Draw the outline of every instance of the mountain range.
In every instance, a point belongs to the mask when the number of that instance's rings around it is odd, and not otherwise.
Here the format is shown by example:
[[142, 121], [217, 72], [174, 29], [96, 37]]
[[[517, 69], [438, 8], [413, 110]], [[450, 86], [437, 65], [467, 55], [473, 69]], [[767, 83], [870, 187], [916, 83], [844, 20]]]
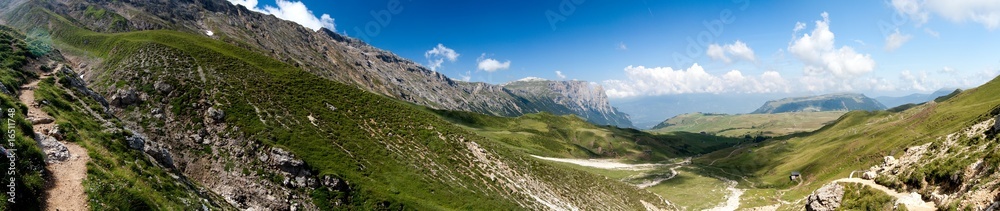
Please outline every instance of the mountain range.
[[887, 109], [886, 107], [877, 101], [862, 94], [843, 93], [841, 94], [831, 94], [815, 96], [786, 98], [777, 100], [772, 100], [767, 102], [762, 106], [753, 112], [753, 114], [767, 114], [793, 112], [807, 112], [830, 111], [848, 111], [859, 110], [874, 111]]

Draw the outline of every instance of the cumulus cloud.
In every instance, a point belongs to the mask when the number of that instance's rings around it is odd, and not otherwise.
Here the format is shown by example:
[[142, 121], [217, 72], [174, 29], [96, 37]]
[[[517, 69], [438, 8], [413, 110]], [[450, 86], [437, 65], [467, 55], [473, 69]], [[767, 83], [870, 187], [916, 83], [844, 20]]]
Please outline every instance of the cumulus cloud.
[[425, 58], [429, 61], [428, 65], [431, 69], [436, 71], [437, 68], [441, 67], [444, 61], [447, 60], [451, 62], [455, 62], [460, 55], [452, 49], [448, 48], [442, 44], [439, 43], [436, 47], [432, 49], [425, 52]]
[[962, 22], [971, 21], [981, 24], [987, 29], [992, 30], [1000, 27], [1000, 1], [980, 0], [892, 0], [891, 4], [896, 11], [907, 16], [919, 26], [927, 22], [930, 18], [930, 14], [934, 14], [954, 22]]
[[886, 37], [886, 42], [885, 49], [890, 52], [894, 51], [910, 40], [913, 37], [910, 35], [901, 34], [899, 30], [897, 28], [894, 33]]
[[262, 8], [258, 8], [258, 0], [227, 0], [234, 5], [242, 5], [253, 11], [273, 15], [281, 19], [295, 22], [303, 26], [314, 30], [318, 30], [322, 28], [326, 28], [331, 31], [336, 31], [334, 20], [329, 14], [323, 14], [319, 16], [314, 15], [312, 11], [307, 8], [305, 4], [299, 1], [280, 0], [276, 0], [277, 7], [266, 5]]
[[700, 93], [760, 93], [789, 92], [788, 86], [789, 82], [782, 77], [780, 73], [768, 70], [759, 76], [748, 76], [737, 70], [732, 70], [720, 76], [709, 74], [699, 64], [695, 64], [689, 68], [677, 70], [670, 67], [659, 67], [649, 68], [642, 66], [629, 66], [624, 69], [628, 80], [607, 80], [603, 82], [608, 96], [614, 98], [618, 98], [638, 96], [653, 96], [671, 94]]
[[628, 50], [628, 47], [622, 42], [620, 42], [617, 47], [618, 50]]
[[478, 64], [478, 69], [488, 72], [494, 72], [500, 70], [505, 70], [509, 68], [511, 63], [510, 61], [501, 62], [497, 60], [490, 58], [485, 58], [487, 54], [483, 53], [477, 60]]
[[706, 51], [706, 55], [710, 57], [711, 59], [728, 63], [734, 62], [730, 57], [730, 56], [734, 57], [739, 60], [743, 60], [753, 62], [757, 60], [752, 49], [747, 46], [744, 42], [738, 40], [733, 43], [722, 46], [715, 44], [711, 44]]
[[[835, 36], [829, 27], [830, 22], [828, 12], [821, 13], [822, 19], [815, 22], [815, 27], [810, 33], [806, 33], [800, 36], [793, 34], [793, 40], [788, 47], [788, 51], [803, 63], [806, 75], [822, 75], [829, 74], [839, 78], [853, 78], [873, 71], [875, 66], [875, 61], [867, 54], [859, 54], [850, 46], [835, 47]], [[800, 31], [798, 23], [795, 31]]]
[[555, 73], [559, 79], [564, 79], [567, 77], [560, 71], [555, 71]]

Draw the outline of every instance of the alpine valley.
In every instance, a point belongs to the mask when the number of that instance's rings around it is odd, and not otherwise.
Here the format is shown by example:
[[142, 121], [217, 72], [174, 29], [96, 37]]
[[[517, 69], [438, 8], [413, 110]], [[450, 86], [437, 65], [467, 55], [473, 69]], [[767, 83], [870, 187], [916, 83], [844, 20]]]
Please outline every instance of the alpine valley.
[[[530, 77], [499, 84], [453, 79], [420, 63], [327, 28], [315, 30], [285, 19], [273, 7], [255, 8], [225, 0], [0, 0], [0, 105], [3, 151], [10, 162], [0, 162], [10, 192], [0, 195], [2, 210], [937, 210], [1000, 210], [1000, 83], [997, 79], [930, 100], [885, 98], [900, 106], [890, 108], [863, 94], [845, 93], [770, 100], [751, 114], [752, 105], [740, 105], [741, 111], [732, 114], [690, 113], [641, 123], [658, 125], [649, 130], [637, 130], [629, 115], [611, 105], [622, 88], [606, 81], [552, 80]], [[637, 99], [628, 106], [634, 111], [667, 110]], [[647, 118], [681, 110], [637, 114]], [[732, 59], [737, 58], [738, 47], [726, 46]], [[277, 4], [304, 5], [296, 1], [277, 0]], [[562, 3], [584, 11], [580, 2]], [[791, 96], [788, 92], [755, 96]], [[622, 43], [618, 51], [630, 50]]]

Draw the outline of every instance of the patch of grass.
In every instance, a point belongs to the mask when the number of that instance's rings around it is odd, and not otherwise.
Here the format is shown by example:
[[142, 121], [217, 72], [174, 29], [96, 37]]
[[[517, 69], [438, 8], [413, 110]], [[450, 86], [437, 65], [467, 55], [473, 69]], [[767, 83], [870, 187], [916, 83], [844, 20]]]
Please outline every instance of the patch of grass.
[[697, 173], [690, 171], [686, 167], [678, 169], [678, 175], [671, 179], [654, 186], [646, 189], [651, 192], [655, 193], [687, 210], [701, 210], [714, 207], [725, 201], [725, 197], [730, 193], [726, 189], [727, 185], [724, 181]]
[[[840, 207], [836, 210], [893, 210], [895, 198], [884, 193], [861, 184], [853, 183], [839, 183], [844, 186], [844, 195]], [[906, 206], [900, 205], [902, 207]]]

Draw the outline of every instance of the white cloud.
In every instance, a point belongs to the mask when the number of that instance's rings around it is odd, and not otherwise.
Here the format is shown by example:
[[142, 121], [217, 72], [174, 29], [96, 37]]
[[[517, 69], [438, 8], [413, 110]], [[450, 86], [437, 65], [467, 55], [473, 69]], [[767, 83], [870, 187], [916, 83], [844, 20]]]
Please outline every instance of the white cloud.
[[722, 47], [717, 44], [711, 44], [706, 51], [706, 55], [710, 57], [711, 59], [716, 60], [720, 60], [727, 63], [731, 62], [729, 58], [725, 55], [725, 51], [723, 47]]
[[277, 7], [268, 5], [264, 5], [264, 8], [258, 8], [258, 0], [227, 0], [234, 5], [242, 5], [253, 11], [273, 15], [281, 19], [295, 22], [303, 26], [314, 30], [318, 30], [322, 28], [326, 28], [331, 31], [336, 31], [334, 20], [329, 14], [323, 14], [319, 16], [314, 15], [312, 11], [307, 8], [305, 4], [299, 1], [280, 0], [276, 0]]
[[806, 28], [806, 24], [801, 22], [796, 22], [796, 24], [793, 30], [793, 33], [796, 33]]
[[890, 52], [894, 51], [900, 47], [905, 43], [909, 41], [912, 37], [911, 35], [907, 35], [901, 34], [899, 30], [897, 28], [894, 33], [886, 37], [886, 42], [885, 49]]
[[461, 81], [465, 81], [468, 82], [470, 81], [472, 77], [471, 75], [471, 71], [466, 71], [465, 74], [460, 74]]
[[451, 62], [455, 62], [460, 55], [460, 54], [456, 53], [453, 49], [448, 48], [442, 44], [439, 43], [436, 47], [432, 49], [425, 52], [425, 58], [428, 59], [429, 64], [428, 65], [431, 69], [436, 71], [440, 66], [441, 68], [443, 61], [447, 60]]
[[752, 62], [756, 61], [755, 55], [752, 49], [747, 46], [744, 42], [738, 40], [733, 43], [722, 46], [715, 44], [711, 44], [706, 51], [706, 55], [715, 60], [720, 60], [726, 63], [730, 63], [734, 61], [728, 56], [732, 56], [737, 59]]
[[483, 54], [477, 59], [478, 63], [478, 69], [481, 70], [488, 72], [494, 72], [500, 70], [505, 70], [509, 68], [511, 63], [509, 60], [504, 62], [501, 62], [497, 60], [490, 58], [485, 58], [486, 54]]
[[851, 46], [843, 46], [839, 48], [835, 48], [835, 34], [829, 30], [829, 14], [825, 12], [821, 14], [823, 19], [815, 22], [816, 25], [812, 32], [804, 34], [800, 37], [797, 35], [793, 35], [793, 40], [788, 47], [788, 52], [790, 52], [804, 64], [804, 70], [807, 75], [819, 75], [830, 74], [839, 78], [853, 78], [870, 72], [874, 70], [875, 62], [868, 54], [858, 54]]
[[956, 71], [954, 68], [947, 66], [944, 67], [940, 70], [939, 71], [940, 73], [944, 73], [948, 74], [953, 73]]
[[559, 79], [564, 79], [567, 77], [560, 71], [555, 71], [555, 73]]
[[603, 82], [608, 96], [614, 98], [618, 98], [638, 96], [653, 96], [671, 94], [698, 93], [721, 93], [725, 92], [744, 93], [760, 93], [789, 92], [788, 82], [778, 72], [768, 71], [759, 76], [745, 76], [738, 70], [732, 70], [720, 76], [712, 75], [706, 72], [697, 63], [685, 70], [675, 70], [670, 67], [663, 67], [647, 68], [643, 66], [630, 66], [625, 68], [627, 80], [607, 80]]
[[919, 26], [927, 22], [930, 18], [929, 14], [932, 13], [954, 22], [962, 23], [960, 22], [971, 21], [981, 24], [987, 29], [992, 30], [1000, 27], [1000, 1], [990, 0], [892, 0], [892, 6], [898, 12], [906, 15]]
[[929, 20], [929, 16], [927, 12], [921, 9], [923, 3], [922, 0], [892, 0], [891, 3], [894, 9], [901, 14], [908, 16], [910, 21], [911, 19], [915, 24], [919, 26], [925, 23]]
[[618, 50], [628, 50], [628, 47], [622, 42], [620, 42], [617, 47]]
[[924, 32], [933, 37], [938, 38], [940, 37], [940, 33], [931, 29], [932, 28], [925, 27], [924, 30]]

